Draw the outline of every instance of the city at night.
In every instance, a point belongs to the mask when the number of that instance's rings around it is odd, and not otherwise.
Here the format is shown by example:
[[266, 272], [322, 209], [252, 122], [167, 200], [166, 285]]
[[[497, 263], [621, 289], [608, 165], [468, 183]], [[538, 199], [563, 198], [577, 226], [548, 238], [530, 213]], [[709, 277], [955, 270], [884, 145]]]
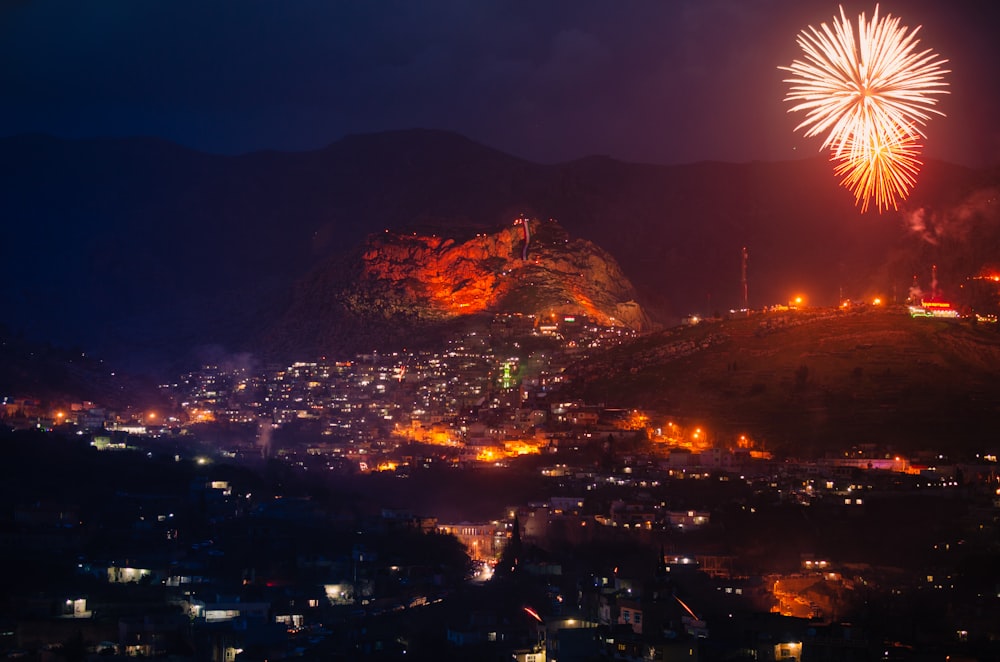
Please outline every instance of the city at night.
[[0, 278], [0, 560], [0, 655], [29, 662], [149, 659], [189, 662], [456, 660], [536, 662], [661, 661], [1000, 661], [1000, 161], [998, 8], [978, 0], [830, 4], [819, 0], [495, 2], [161, 2], [26, 0], [0, 5], [0, 81], [6, 92], [0, 112]]

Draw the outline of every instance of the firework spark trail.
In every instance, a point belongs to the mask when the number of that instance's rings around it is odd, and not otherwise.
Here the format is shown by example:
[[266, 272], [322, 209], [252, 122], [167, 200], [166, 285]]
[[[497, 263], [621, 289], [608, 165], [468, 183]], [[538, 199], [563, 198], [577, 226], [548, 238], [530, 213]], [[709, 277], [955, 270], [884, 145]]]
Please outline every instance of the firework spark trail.
[[921, 163], [918, 157], [921, 146], [917, 142], [916, 136], [911, 133], [890, 131], [883, 135], [869, 136], [869, 142], [861, 146], [850, 146], [842, 156], [832, 158], [836, 164], [834, 171], [836, 176], [841, 177], [841, 184], [854, 194], [856, 204], [860, 205], [862, 213], [866, 211], [873, 196], [880, 211], [896, 206], [895, 198], [904, 199], [915, 182]]
[[926, 138], [922, 128], [933, 115], [944, 115], [935, 106], [938, 95], [947, 93], [942, 60], [929, 49], [917, 51], [919, 27], [911, 31], [890, 14], [880, 19], [877, 5], [869, 22], [863, 12], [858, 19], [857, 33], [841, 6], [839, 20], [835, 15], [832, 27], [824, 22], [819, 29], [809, 26], [796, 40], [806, 56], [781, 69], [794, 75], [784, 81], [791, 85], [784, 101], [797, 102], [788, 112], [806, 112], [805, 118], [794, 130], [804, 129], [807, 138], [826, 134], [820, 149], [829, 149], [842, 184], [853, 192], [857, 203], [865, 210], [873, 196], [880, 210], [897, 207], [897, 201], [904, 199], [913, 185], [921, 163], [919, 138]]

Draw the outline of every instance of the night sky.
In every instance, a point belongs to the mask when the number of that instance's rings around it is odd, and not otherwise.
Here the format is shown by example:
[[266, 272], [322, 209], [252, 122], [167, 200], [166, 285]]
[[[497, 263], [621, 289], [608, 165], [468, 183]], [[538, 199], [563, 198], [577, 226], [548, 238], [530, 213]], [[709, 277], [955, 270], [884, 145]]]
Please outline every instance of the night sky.
[[[0, 5], [0, 135], [40, 132], [62, 137], [159, 136], [206, 152], [239, 153], [264, 149], [301, 150], [319, 148], [349, 134], [421, 127], [453, 130], [492, 147], [539, 162], [558, 162], [600, 153], [628, 161], [670, 164], [712, 160], [739, 162], [804, 158], [818, 153], [819, 142], [792, 132], [799, 119], [786, 113], [781, 66], [800, 55], [794, 38], [803, 27], [831, 20], [838, 10], [837, 2], [810, 0], [503, 1], [485, 0], [370, 2], [293, 1], [103, 0], [99, 2], [4, 0]], [[948, 115], [930, 123], [924, 156], [972, 166], [1000, 164], [1000, 3], [984, 0], [897, 0], [879, 5], [911, 27], [922, 25], [921, 44], [948, 59], [950, 92], [938, 106]], [[874, 3], [846, 2], [849, 16], [874, 9]]]

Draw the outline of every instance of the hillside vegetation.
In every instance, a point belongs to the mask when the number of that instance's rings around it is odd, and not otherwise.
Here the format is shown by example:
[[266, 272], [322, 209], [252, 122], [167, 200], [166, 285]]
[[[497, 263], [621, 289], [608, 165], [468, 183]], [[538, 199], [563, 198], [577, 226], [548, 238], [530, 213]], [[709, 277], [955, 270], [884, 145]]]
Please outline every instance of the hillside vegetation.
[[803, 456], [870, 443], [907, 452], [925, 449], [980, 450], [996, 442], [992, 429], [1000, 408], [1000, 331], [994, 326], [940, 319], [911, 319], [902, 308], [846, 313], [831, 311], [789, 311], [707, 322], [646, 336], [574, 369], [574, 392], [585, 398], [620, 406], [639, 407], [706, 426], [719, 443], [744, 433], [770, 447]]

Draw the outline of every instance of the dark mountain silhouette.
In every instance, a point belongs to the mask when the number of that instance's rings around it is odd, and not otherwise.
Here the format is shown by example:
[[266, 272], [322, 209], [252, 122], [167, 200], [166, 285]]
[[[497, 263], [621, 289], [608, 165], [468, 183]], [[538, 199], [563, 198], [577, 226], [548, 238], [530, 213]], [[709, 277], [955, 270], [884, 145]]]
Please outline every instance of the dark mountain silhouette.
[[125, 374], [100, 359], [93, 358], [78, 348], [55, 347], [47, 343], [38, 343], [11, 333], [0, 325], [0, 402], [6, 406], [8, 416], [14, 419], [26, 415], [19, 403], [35, 401], [45, 404], [45, 412], [64, 407], [67, 411], [71, 404], [97, 403], [125, 415], [131, 407], [162, 409], [166, 403], [155, 382], [147, 377]]
[[749, 249], [749, 303], [754, 307], [786, 300], [800, 290], [816, 303], [834, 303], [840, 295], [857, 298], [876, 292], [904, 299], [917, 274], [921, 288], [930, 288], [930, 266], [936, 263], [940, 289], [958, 288], [966, 277], [999, 260], [1000, 232], [996, 196], [1000, 174], [937, 163], [927, 164], [904, 212], [859, 215], [849, 194], [837, 185], [828, 163], [820, 157], [795, 162], [666, 166], [622, 163], [602, 156], [556, 165], [540, 165], [517, 159], [450, 133], [417, 130], [348, 137], [322, 150], [299, 153], [260, 152], [239, 156], [206, 155], [155, 139], [69, 141], [34, 135], [0, 140], [0, 213], [3, 217], [2, 280], [5, 292], [0, 323], [39, 340], [79, 346], [127, 366], [171, 369], [248, 347], [291, 306], [294, 283], [358, 246], [367, 234], [389, 228], [492, 228], [523, 214], [542, 219], [556, 218], [569, 233], [609, 251], [635, 286], [639, 302], [655, 320], [668, 323], [690, 312], [712, 313], [741, 305], [740, 258], [742, 246]]

